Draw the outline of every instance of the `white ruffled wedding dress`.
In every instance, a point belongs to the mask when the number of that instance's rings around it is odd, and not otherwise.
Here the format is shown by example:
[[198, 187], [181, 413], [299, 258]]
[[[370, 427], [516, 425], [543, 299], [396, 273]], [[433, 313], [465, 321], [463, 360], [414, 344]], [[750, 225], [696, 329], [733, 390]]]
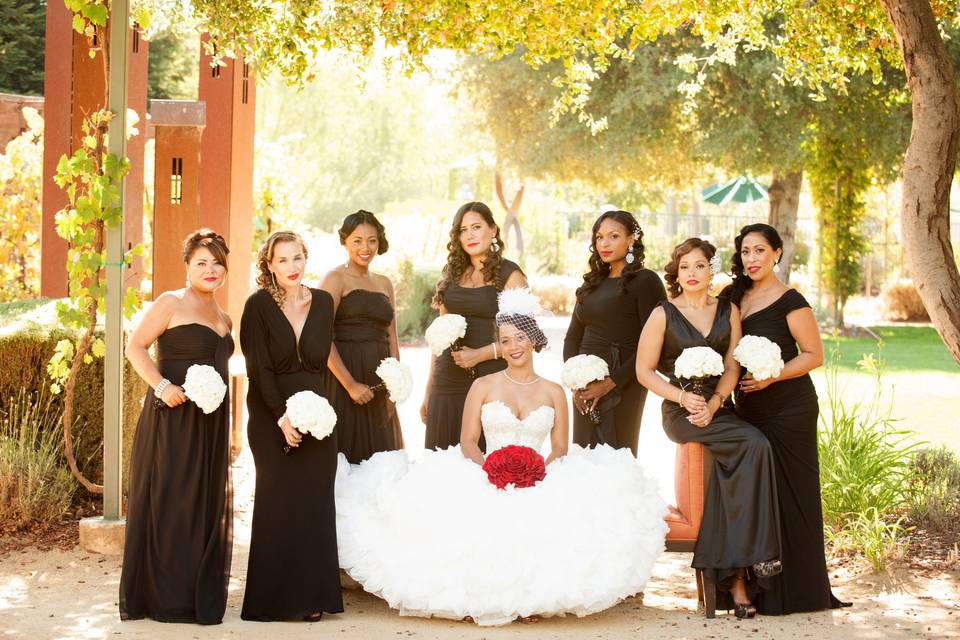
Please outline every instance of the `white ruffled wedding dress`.
[[[378, 453], [359, 465], [349, 465], [341, 454], [336, 485], [337, 521], [340, 566], [353, 578], [402, 614], [460, 619], [469, 616], [482, 625], [506, 624], [521, 616], [586, 615], [603, 610], [642, 590], [664, 545], [666, 504], [629, 450], [604, 446], [585, 450], [573, 444], [567, 455], [548, 465], [545, 479], [531, 488], [497, 490], [480, 466], [462, 456], [459, 446], [440, 451], [428, 451], [412, 462], [404, 451]], [[502, 401], [484, 403], [480, 415], [489, 453], [512, 443], [540, 450], [554, 423], [554, 408], [542, 405], [521, 420]]]

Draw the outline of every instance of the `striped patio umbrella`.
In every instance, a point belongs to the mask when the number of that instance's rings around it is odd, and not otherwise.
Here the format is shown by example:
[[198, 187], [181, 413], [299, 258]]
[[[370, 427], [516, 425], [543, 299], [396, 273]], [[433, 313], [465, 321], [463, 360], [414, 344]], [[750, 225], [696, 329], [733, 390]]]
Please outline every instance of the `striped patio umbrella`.
[[722, 205], [730, 202], [745, 203], [766, 199], [768, 188], [748, 176], [741, 176], [725, 183], [719, 183], [706, 188], [702, 192], [703, 201], [718, 205]]

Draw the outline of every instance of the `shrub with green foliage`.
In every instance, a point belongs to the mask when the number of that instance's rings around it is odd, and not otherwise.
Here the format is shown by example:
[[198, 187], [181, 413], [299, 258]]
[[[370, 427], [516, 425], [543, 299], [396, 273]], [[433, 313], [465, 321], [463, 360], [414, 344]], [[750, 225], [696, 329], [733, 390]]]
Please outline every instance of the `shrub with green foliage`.
[[912, 457], [908, 483], [909, 508], [908, 512], [911, 520], [936, 533], [955, 536], [960, 543], [960, 459], [951, 451], [943, 446], [919, 449]]
[[431, 307], [431, 302], [440, 273], [434, 270], [416, 270], [408, 258], [400, 264], [398, 272], [394, 280], [395, 287], [397, 322], [397, 333], [400, 338], [421, 338], [427, 327], [438, 314], [437, 310]]
[[[0, 379], [0, 412], [8, 412], [21, 391], [34, 395], [49, 390], [51, 381], [46, 372], [46, 364], [54, 353], [57, 342], [73, 336], [65, 330], [48, 326], [35, 326], [0, 336]], [[90, 478], [102, 479], [102, 456], [99, 455], [103, 439], [103, 388], [104, 364], [102, 359], [96, 359], [81, 366], [76, 386], [74, 421], [74, 443], [78, 462], [85, 465], [84, 470]], [[123, 398], [124, 426], [124, 456], [127, 461], [134, 431], [141, 409], [141, 402], [148, 387], [129, 364], [125, 362]], [[62, 395], [53, 399], [55, 407], [62, 411]], [[7, 305], [0, 305], [0, 317], [4, 317], [3, 310]], [[60, 446], [62, 452], [63, 443], [61, 437]]]
[[874, 393], [867, 399], [850, 400], [846, 396], [846, 390], [838, 383], [839, 349], [835, 349], [826, 370], [828, 406], [821, 413], [821, 428], [818, 433], [818, 443], [823, 511], [826, 539], [837, 545], [851, 544], [868, 559], [876, 571], [881, 570], [889, 559], [896, 556], [907, 529], [902, 525], [901, 513], [907, 499], [907, 488], [911, 472], [910, 453], [918, 444], [909, 441], [912, 433], [897, 428], [895, 419], [890, 416], [888, 403], [882, 395], [882, 362], [869, 353], [860, 362], [861, 368], [874, 375]]
[[49, 393], [42, 390], [38, 393], [26, 393], [22, 388], [0, 415], [0, 521], [15, 529], [34, 523], [46, 523], [62, 517], [68, 510], [77, 485], [63, 459], [62, 450], [62, 411]]

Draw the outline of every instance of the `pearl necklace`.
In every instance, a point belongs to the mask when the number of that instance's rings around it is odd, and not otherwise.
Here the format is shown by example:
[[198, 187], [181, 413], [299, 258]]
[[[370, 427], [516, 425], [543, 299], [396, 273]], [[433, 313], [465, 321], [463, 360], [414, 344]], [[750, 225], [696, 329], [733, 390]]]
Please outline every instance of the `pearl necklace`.
[[507, 379], [515, 384], [522, 385], [529, 385], [535, 383], [540, 380], [540, 376], [535, 376], [532, 380], [523, 382], [516, 380], [509, 376], [505, 369], [502, 373]]

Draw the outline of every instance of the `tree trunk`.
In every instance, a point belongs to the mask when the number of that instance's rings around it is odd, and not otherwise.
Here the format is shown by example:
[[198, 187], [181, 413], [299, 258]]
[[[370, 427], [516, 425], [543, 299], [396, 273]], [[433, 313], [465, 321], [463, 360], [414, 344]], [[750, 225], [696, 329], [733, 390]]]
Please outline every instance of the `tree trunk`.
[[775, 169], [768, 194], [769, 204], [768, 224], [777, 229], [783, 241], [783, 254], [780, 263], [781, 270], [779, 276], [783, 282], [789, 284], [792, 263], [795, 250], [797, 219], [803, 176], [802, 170], [796, 171], [787, 171], [784, 175]]
[[960, 136], [960, 98], [952, 69], [929, 2], [925, 0], [881, 0], [885, 10], [892, 23], [901, 51], [912, 100], [912, 132], [904, 160], [901, 214], [902, 235], [909, 273], [929, 314], [941, 337], [956, 361], [960, 364], [960, 274], [955, 263], [949, 233], [949, 198]]
[[525, 249], [522, 228], [518, 217], [525, 187], [522, 183], [516, 193], [512, 202], [508, 203], [505, 196], [501, 173], [498, 168], [495, 172], [495, 188], [498, 199], [506, 212], [506, 215], [502, 231], [502, 239], [507, 242], [511, 227], [515, 228], [516, 257], [517, 261], [522, 261]]

